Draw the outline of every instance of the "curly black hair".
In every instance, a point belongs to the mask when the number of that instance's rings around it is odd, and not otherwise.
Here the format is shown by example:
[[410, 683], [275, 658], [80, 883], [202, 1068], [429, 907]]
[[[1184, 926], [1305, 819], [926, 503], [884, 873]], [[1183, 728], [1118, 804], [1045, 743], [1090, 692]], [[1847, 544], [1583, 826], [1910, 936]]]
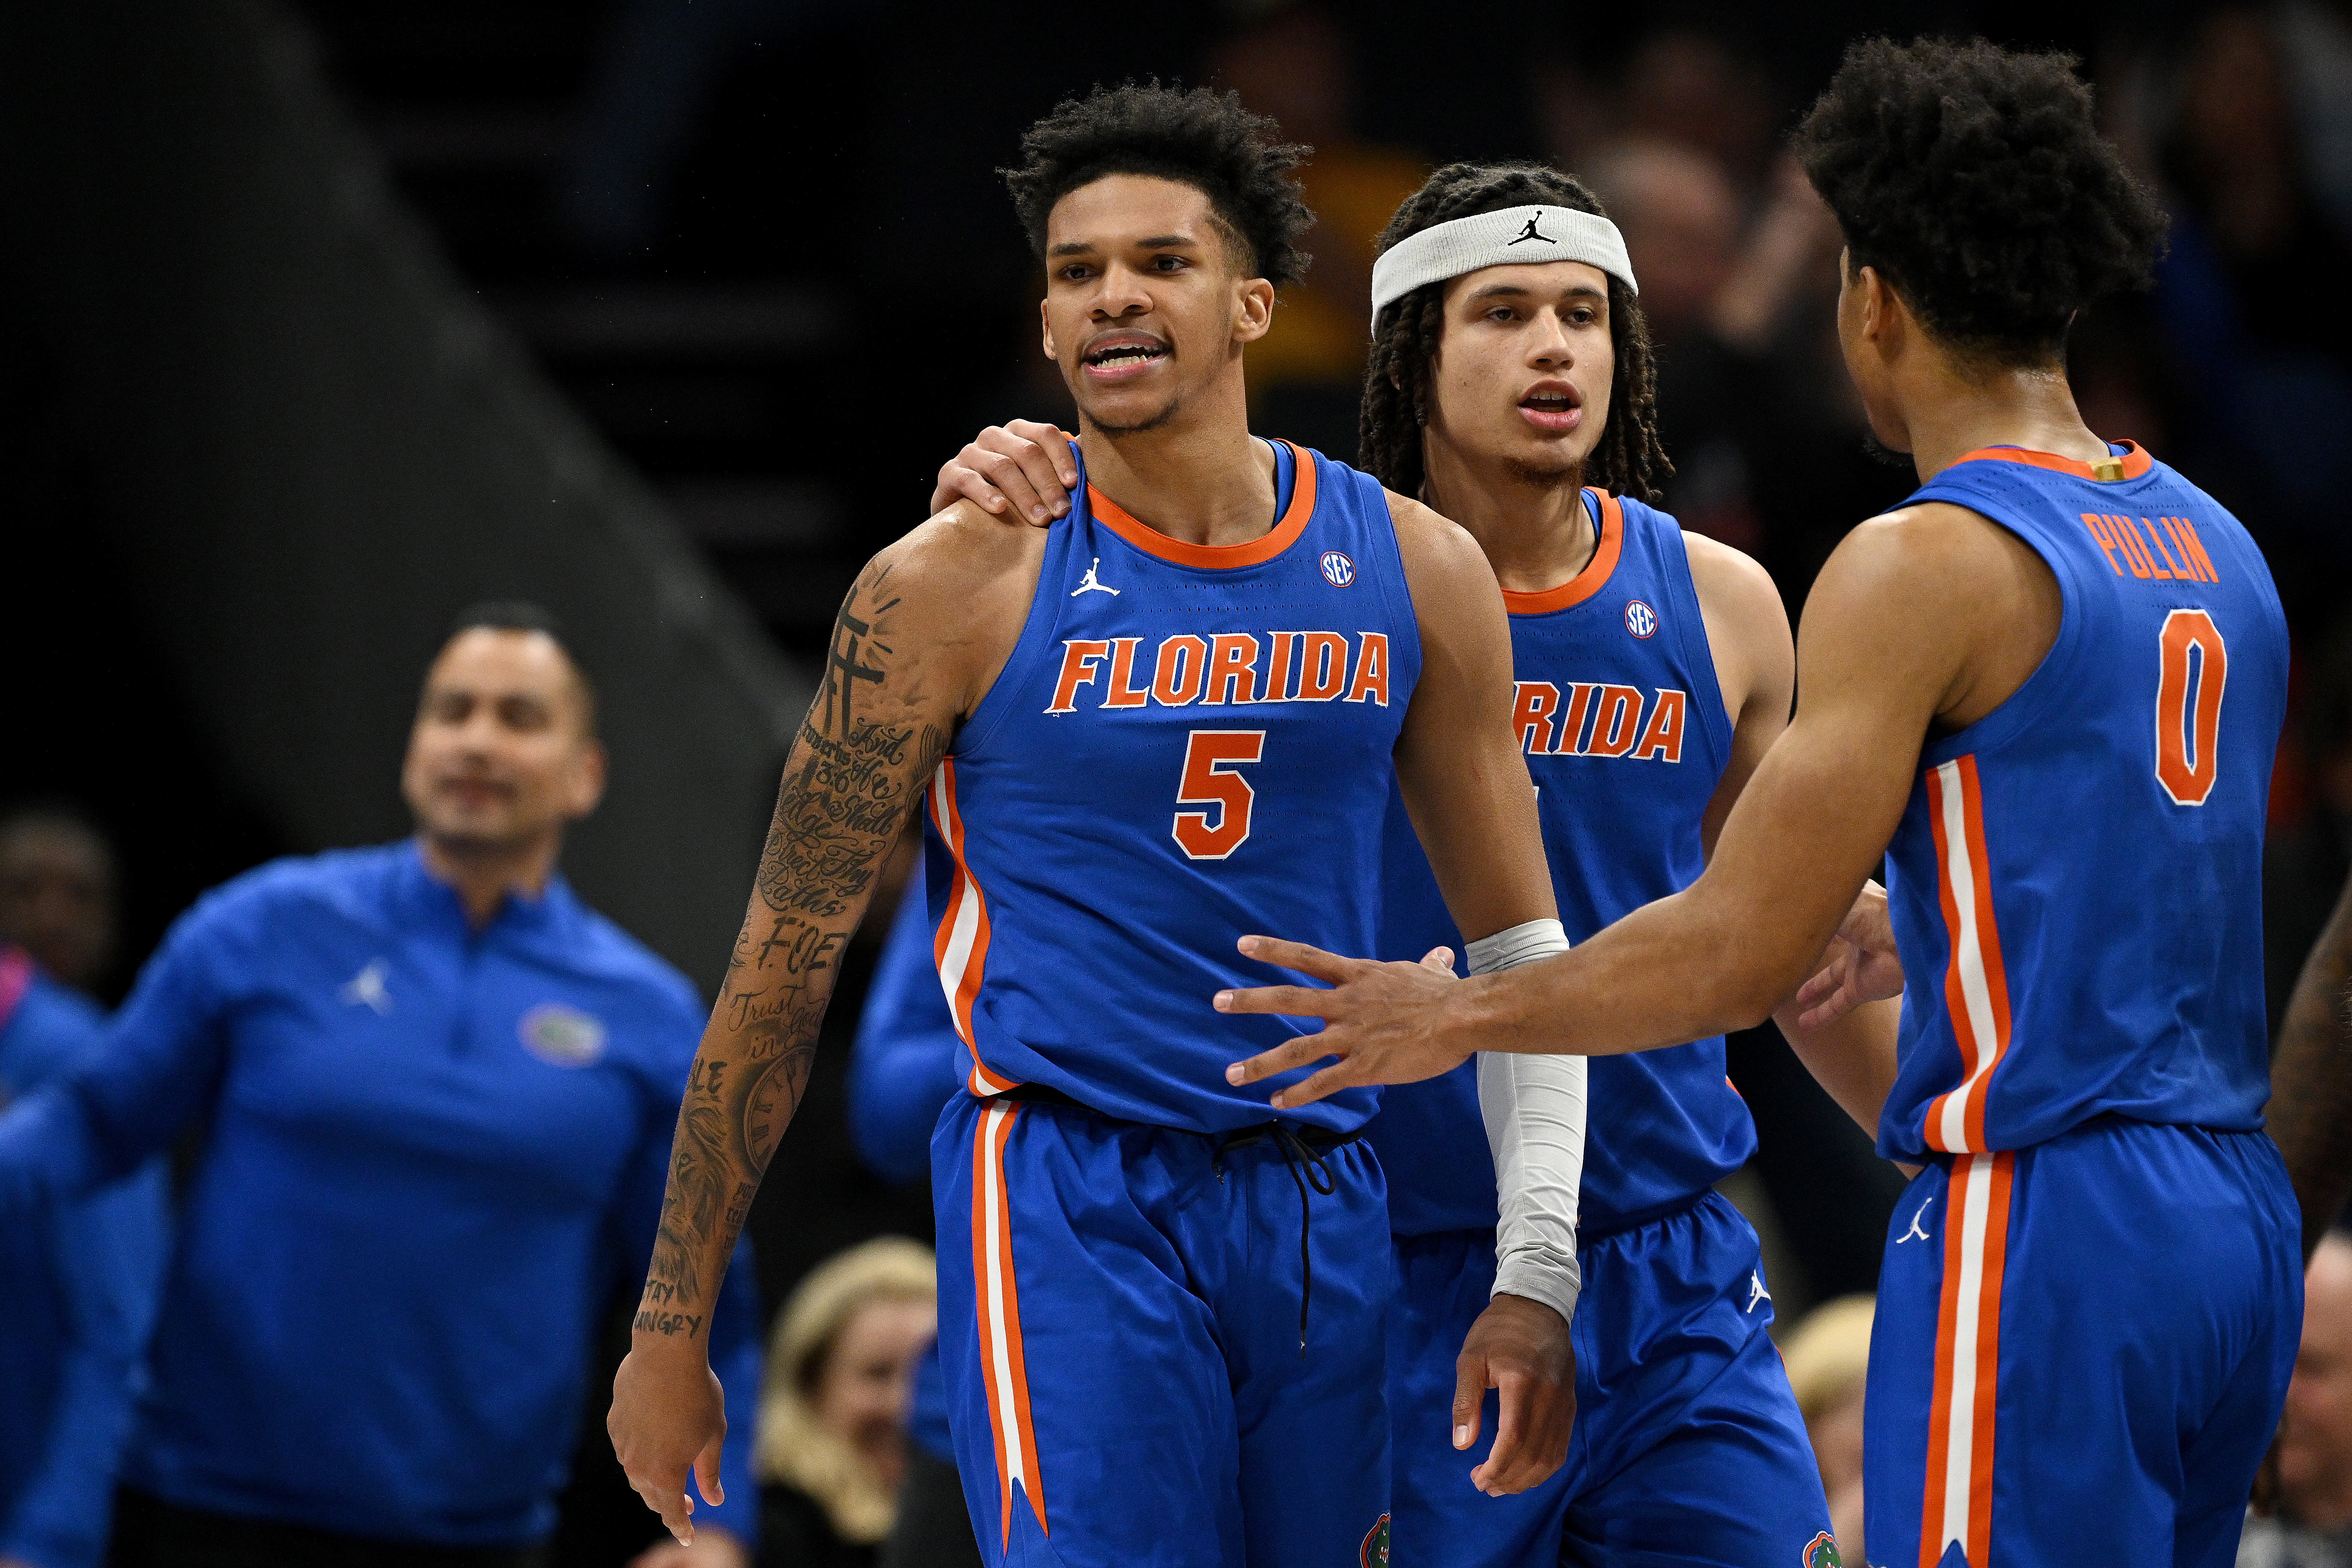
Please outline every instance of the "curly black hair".
[[[1359, 464], [1392, 491], [1418, 498], [1426, 479], [1422, 434], [1427, 420], [1432, 366], [1441, 338], [1443, 281], [1423, 286], [1382, 308], [1375, 322], [1360, 412]], [[1586, 482], [1648, 502], [1659, 500], [1661, 484], [1673, 471], [1656, 430], [1654, 358], [1646, 324], [1632, 290], [1611, 276], [1607, 292], [1615, 364], [1603, 433], [1586, 466]], [[1439, 169], [1397, 211], [1376, 241], [1381, 253], [1416, 232], [1465, 216], [1529, 205], [1557, 205], [1605, 216], [1603, 206], [1581, 183], [1546, 163], [1454, 163]]]
[[1302, 280], [1311, 258], [1297, 243], [1315, 221], [1294, 173], [1313, 149], [1280, 141], [1277, 122], [1244, 110], [1236, 92], [1164, 86], [1157, 80], [1095, 89], [1083, 100], [1066, 100], [1024, 134], [1020, 166], [1001, 170], [1034, 252], [1044, 258], [1048, 214], [1062, 195], [1104, 176], [1122, 174], [1157, 176], [1191, 185], [1205, 194], [1243, 277], [1263, 277], [1278, 288]]
[[1936, 335], [1971, 356], [2003, 364], [2047, 364], [2062, 357], [2070, 320], [2099, 297], [2149, 287], [2168, 222], [2155, 196], [2096, 129], [2091, 93], [2070, 54], [2009, 52], [1981, 39], [1962, 43], [1927, 39], [1902, 45], [1882, 37], [1852, 44], [1832, 80], [1796, 129], [1792, 149], [1843, 229], [1853, 268], [1874, 267]]

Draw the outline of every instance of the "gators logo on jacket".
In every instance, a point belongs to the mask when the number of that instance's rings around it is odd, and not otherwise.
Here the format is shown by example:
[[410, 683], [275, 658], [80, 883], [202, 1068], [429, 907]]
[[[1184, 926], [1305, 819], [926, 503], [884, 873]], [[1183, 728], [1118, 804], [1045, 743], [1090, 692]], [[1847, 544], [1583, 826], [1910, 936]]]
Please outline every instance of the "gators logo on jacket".
[[1829, 1532], [1823, 1531], [1818, 1533], [1804, 1548], [1801, 1555], [1800, 1568], [1843, 1568], [1843, 1563], [1833, 1538]]
[[1383, 1513], [1364, 1539], [1360, 1549], [1360, 1568], [1388, 1568], [1391, 1542], [1391, 1517]]

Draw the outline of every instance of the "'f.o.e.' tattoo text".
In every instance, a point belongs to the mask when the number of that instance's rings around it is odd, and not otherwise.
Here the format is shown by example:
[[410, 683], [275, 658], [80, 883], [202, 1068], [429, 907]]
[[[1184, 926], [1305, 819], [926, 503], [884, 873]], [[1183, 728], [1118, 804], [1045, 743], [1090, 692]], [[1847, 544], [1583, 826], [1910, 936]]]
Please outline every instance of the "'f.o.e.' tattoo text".
[[883, 864], [950, 739], [946, 726], [916, 719], [920, 672], [900, 668], [892, 623], [903, 601], [888, 585], [889, 566], [873, 566], [853, 587], [837, 620], [822, 687], [796, 735], [761, 860], [753, 900], [737, 939], [730, 969], [683, 1098], [638, 1330], [666, 1336], [700, 1334], [723, 1268], [778, 1142], [805, 1091], [839, 957]]

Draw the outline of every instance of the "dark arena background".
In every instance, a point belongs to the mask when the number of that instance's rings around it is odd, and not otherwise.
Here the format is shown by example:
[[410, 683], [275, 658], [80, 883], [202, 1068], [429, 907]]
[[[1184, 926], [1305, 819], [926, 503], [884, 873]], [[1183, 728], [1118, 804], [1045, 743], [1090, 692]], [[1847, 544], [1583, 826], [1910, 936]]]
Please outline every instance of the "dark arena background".
[[[1036, 348], [1039, 277], [997, 177], [1024, 127], [1067, 93], [1133, 78], [1229, 86], [1318, 152], [1306, 174], [1315, 266], [1250, 357], [1254, 426], [1352, 458], [1372, 234], [1433, 164], [1459, 158], [1549, 158], [1589, 181], [1623, 226], [1658, 352], [1669, 510], [1764, 562], [1793, 612], [1843, 531], [1908, 492], [1910, 478], [1872, 461], [1831, 331], [1836, 231], [1784, 155], [1782, 139], [1855, 36], [1969, 35], [2080, 55], [2110, 134], [2161, 195], [2175, 226], [2157, 287], [2076, 322], [2069, 365], [2087, 424], [2178, 463], [2244, 519], [2271, 560], [2295, 639], [2294, 712], [2277, 760], [2265, 897], [2273, 1021], [2352, 863], [2352, 5], [2143, 4], [1539, 6], [1458, 3], [1016, 7], [782, 0], [132, 0], [0, 9], [0, 517], [6, 518], [0, 807], [66, 812], [99, 830], [115, 858], [114, 940], [87, 984], [115, 1005], [172, 921], [207, 888], [275, 856], [399, 838], [408, 823], [395, 784], [421, 671], [463, 605], [523, 598], [551, 607], [602, 689], [611, 792], [565, 848], [578, 891], [710, 992], [729, 953], [782, 763], [844, 593], [865, 559], [921, 520], [938, 467], [984, 424], [1074, 416]], [[1733, 1076], [1759, 1121], [1761, 1152], [1729, 1190], [1766, 1235], [1780, 1325], [1872, 1287], [1896, 1178], [1765, 1027], [1733, 1040]], [[848, 1131], [845, 1064], [884, 910], [845, 963], [810, 1092], [750, 1221], [771, 1312], [826, 1258], [878, 1235], [930, 1240], [929, 1194], [862, 1166]], [[600, 1424], [635, 1291], [615, 1295], [551, 1562], [566, 1568], [627, 1563], [658, 1534], [612, 1460]]]

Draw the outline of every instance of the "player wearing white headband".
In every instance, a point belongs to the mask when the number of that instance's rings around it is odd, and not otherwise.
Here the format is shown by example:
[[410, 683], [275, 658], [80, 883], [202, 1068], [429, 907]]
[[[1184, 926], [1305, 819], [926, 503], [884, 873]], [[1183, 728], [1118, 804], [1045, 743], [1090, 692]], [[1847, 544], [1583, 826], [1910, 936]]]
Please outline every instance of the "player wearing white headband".
[[[1360, 462], [1393, 491], [1418, 496], [1478, 538], [1512, 609], [1517, 740], [1534, 776], [1560, 918], [1575, 940], [1696, 879], [1733, 801], [1789, 715], [1794, 662], [1786, 615], [1763, 571], [1738, 552], [1681, 530], [1649, 503], [1671, 468], [1655, 436], [1653, 361], [1622, 239], [1580, 184], [1544, 165], [1453, 165], [1436, 172], [1381, 235]], [[1534, 1568], [1561, 1563], [1836, 1563], [1827, 1509], [1799, 1413], [1766, 1331], [1773, 1314], [1753, 1230], [1711, 1187], [1753, 1152], [1754, 1130], [1726, 1078], [1719, 1037], [1592, 1062], [1580, 1226], [1584, 1289], [1573, 1327], [1528, 1313], [1516, 1326], [1536, 1335], [1498, 1345], [1487, 1294], [1496, 1282], [1496, 1184], [1485, 1152], [1474, 1067], [1393, 1089], [1371, 1132], [1387, 1176], [1399, 1294], [1390, 1311], [1393, 1537], [1405, 1560], [1455, 1568]], [[1476, 1436], [1498, 1414], [1481, 1391], [1568, 1364], [1572, 1337], [1580, 1411], [1562, 1467], [1528, 1486], [1531, 1466], [1475, 1468]], [[936, 506], [962, 496], [1036, 517], [1062, 504], [1052, 427], [1019, 424], [989, 431], [942, 470]], [[1401, 809], [1391, 820], [1382, 955], [1394, 958], [1459, 944]], [[1893, 1020], [1865, 1011], [1836, 1027], [1889, 1031]]]

